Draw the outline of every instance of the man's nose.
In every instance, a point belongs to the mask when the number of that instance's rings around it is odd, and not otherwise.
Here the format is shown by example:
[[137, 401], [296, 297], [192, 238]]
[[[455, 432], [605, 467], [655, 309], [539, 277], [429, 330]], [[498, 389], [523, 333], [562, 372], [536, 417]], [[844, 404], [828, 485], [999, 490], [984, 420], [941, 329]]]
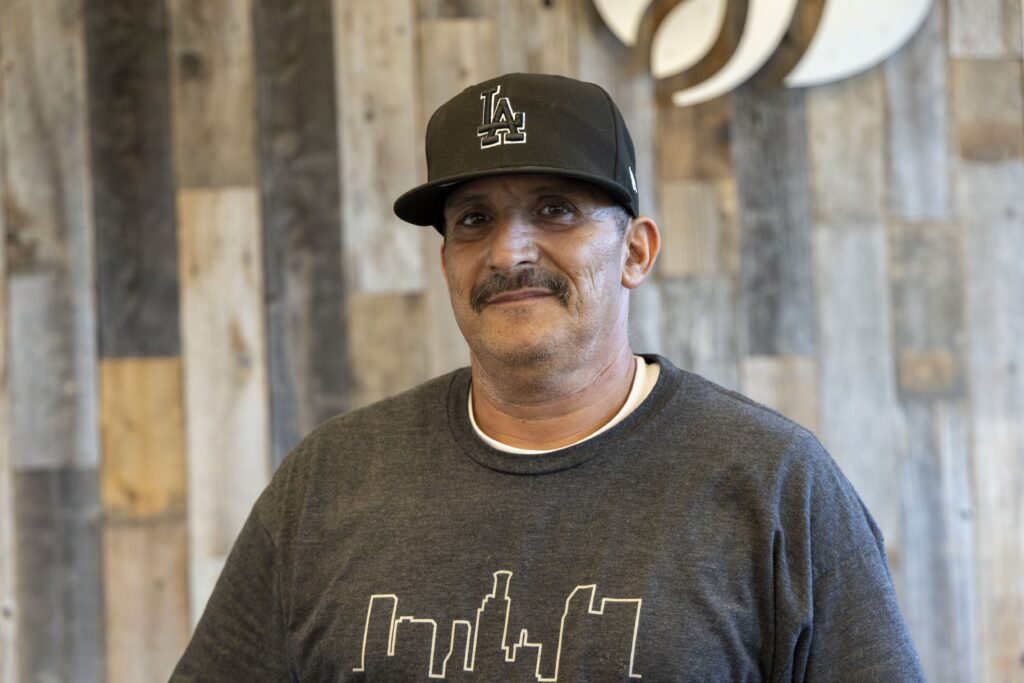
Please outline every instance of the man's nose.
[[527, 217], [518, 212], [507, 212], [498, 217], [491, 236], [488, 265], [496, 271], [512, 271], [519, 267], [536, 264], [538, 253], [535, 228]]

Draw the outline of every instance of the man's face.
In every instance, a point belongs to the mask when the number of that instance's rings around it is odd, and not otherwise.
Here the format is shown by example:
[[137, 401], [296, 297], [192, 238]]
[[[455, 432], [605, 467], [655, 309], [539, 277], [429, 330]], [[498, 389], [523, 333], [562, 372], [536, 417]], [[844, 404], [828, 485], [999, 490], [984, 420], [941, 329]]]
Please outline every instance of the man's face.
[[628, 310], [627, 293], [621, 280], [628, 251], [617, 217], [621, 215], [608, 195], [589, 184], [548, 175], [514, 175], [480, 179], [463, 185], [448, 198], [444, 212], [446, 231], [442, 250], [443, 264], [456, 320], [474, 355], [524, 367], [560, 356], [568, 362], [588, 360], [603, 345], [621, 341]]

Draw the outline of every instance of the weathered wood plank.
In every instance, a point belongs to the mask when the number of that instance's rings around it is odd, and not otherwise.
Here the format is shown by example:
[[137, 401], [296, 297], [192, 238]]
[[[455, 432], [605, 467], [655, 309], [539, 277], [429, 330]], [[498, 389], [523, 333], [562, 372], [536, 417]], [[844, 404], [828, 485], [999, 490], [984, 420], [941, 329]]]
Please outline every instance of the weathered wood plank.
[[[498, 75], [498, 56], [493, 49], [495, 41], [495, 22], [489, 19], [455, 19], [419, 22], [419, 57], [423, 123], [419, 128], [419, 140], [424, 138], [427, 118], [439, 106], [466, 87]], [[447, 287], [440, 266], [440, 238], [432, 228], [418, 229], [425, 272], [423, 298], [425, 328], [422, 339], [426, 347], [427, 373], [432, 377], [469, 364], [468, 348], [454, 319]], [[426, 179], [425, 160], [420, 159], [420, 178]]]
[[266, 272], [268, 340], [273, 450], [272, 455], [275, 466], [303, 435], [330, 416], [345, 410], [348, 384], [343, 312], [344, 286], [340, 224], [339, 174], [330, 7], [330, 0], [262, 0], [255, 5], [256, 55], [259, 90], [259, 128]]
[[[17, 553], [15, 538], [12, 470], [9, 447], [10, 417], [7, 379], [9, 371], [7, 366], [8, 318], [6, 231], [4, 211], [0, 210], [0, 683], [15, 683], [17, 672], [17, 654], [19, 650], [17, 622], [16, 584], [17, 578], [15, 572]], [[4, 136], [0, 134], [0, 188], [5, 186], [4, 174], [6, 169]], [[4, 69], [0, 67], [0, 100], [4, 97]], [[4, 106], [0, 101], [0, 112]]]
[[79, 469], [63, 466], [47, 470], [19, 471], [14, 474], [14, 487], [18, 590], [18, 627], [20, 635], [19, 679], [25, 681], [97, 682], [104, 680], [104, 653], [102, 555], [97, 471], [93, 468]]
[[660, 230], [662, 237], [662, 248], [658, 262], [659, 274], [666, 277], [679, 277], [722, 274], [725, 270], [723, 244], [726, 230], [719, 202], [719, 193], [714, 184], [708, 181], [663, 181], [660, 185]]
[[176, 179], [179, 187], [250, 185], [258, 183], [255, 113], [255, 82], [252, 31], [252, 0], [240, 0], [229, 2], [207, 2], [203, 0], [167, 0], [170, 30], [171, 85]]
[[910, 43], [884, 63], [887, 112], [888, 213], [891, 217], [901, 220], [948, 220], [952, 212], [951, 174], [949, 147], [949, 127], [945, 33], [945, 12], [943, 3], [936, 3], [926, 23]]
[[964, 395], [963, 344], [965, 337], [961, 274], [962, 270], [962, 240], [959, 226], [948, 224], [919, 224], [890, 224], [887, 231], [890, 291], [893, 308], [893, 341], [897, 356], [898, 384], [901, 391], [924, 398], [939, 397], [956, 398]]
[[108, 1], [86, 0], [86, 44], [88, 53], [90, 133], [96, 229], [96, 249], [100, 326], [100, 354], [105, 357], [178, 354], [179, 344], [177, 265], [168, 83], [167, 28], [163, 2]]
[[974, 596], [975, 580], [972, 564], [973, 528], [971, 515], [969, 421], [965, 406], [959, 402], [906, 397], [901, 401], [907, 427], [906, 437], [897, 454], [900, 462], [899, 495], [903, 512], [903, 583], [900, 597], [903, 613], [924, 667], [927, 679], [932, 682], [983, 680], [977, 676], [974, 662], [977, 650]]
[[848, 221], [878, 221], [884, 217], [886, 201], [885, 160], [885, 120], [884, 91], [881, 70], [875, 69], [837, 83], [806, 90], [808, 153], [813, 214], [816, 220], [833, 223]]
[[895, 386], [889, 295], [886, 278], [886, 245], [884, 228], [879, 224], [849, 225], [816, 225], [814, 237], [814, 256], [818, 300], [820, 339], [819, 363], [821, 436], [824, 443], [858, 491], [884, 533], [897, 591], [902, 595], [902, 556], [899, 488], [896, 440], [901, 428]]
[[334, 35], [345, 37], [336, 41], [335, 66], [341, 150], [343, 244], [346, 281], [353, 292], [419, 291], [423, 286], [423, 265], [419, 240], [411, 236], [412, 228], [392, 214], [393, 200], [417, 183], [417, 160], [422, 156], [423, 140], [417, 136], [421, 114], [417, 109], [417, 97], [412, 0], [378, 0], [374, 2], [333, 1]]
[[741, 359], [741, 392], [774, 409], [815, 433], [819, 431], [819, 411], [817, 365], [813, 357], [783, 356], [753, 356]]
[[658, 179], [662, 182], [677, 180], [701, 179], [710, 180], [733, 178], [732, 141], [732, 106], [728, 97], [723, 97], [691, 107], [676, 107], [670, 100], [659, 102], [657, 110], [657, 134], [659, 142], [657, 149]]
[[253, 188], [223, 188], [215, 190], [184, 190], [178, 195], [180, 276], [182, 287], [182, 335], [187, 435], [187, 473], [189, 514], [191, 618], [197, 620], [236, 536], [269, 476], [268, 410], [264, 332], [261, 234], [258, 192]]
[[488, 16], [494, 17], [496, 24], [502, 28], [497, 34], [500, 71], [504, 73], [517, 72], [550, 73], [571, 76], [576, 76], [576, 40], [585, 38], [587, 28], [576, 15], [576, 3], [563, 1], [534, 0], [523, 2], [493, 2]]
[[953, 62], [952, 75], [953, 103], [960, 156], [965, 160], [994, 162], [1024, 158], [1024, 125], [1022, 121], [1022, 64], [1021, 60], [958, 60]]
[[734, 114], [732, 143], [740, 218], [739, 346], [741, 355], [812, 355], [815, 351], [815, 315], [811, 258], [811, 219], [802, 91], [775, 89], [757, 89], [756, 84], [748, 84], [736, 90], [730, 98]]
[[352, 366], [362, 370], [354, 379], [352, 394], [352, 409], [361, 407], [408, 389], [427, 379], [425, 350], [417, 334], [410, 334], [410, 330], [421, 330], [424, 324], [424, 309], [421, 295], [397, 294], [372, 294], [353, 293], [345, 300], [349, 334], [349, 348]]
[[13, 467], [95, 466], [98, 460], [96, 389], [96, 329], [94, 283], [92, 202], [87, 148], [84, 45], [80, 1], [40, 2], [13, 0], [0, 4], [0, 60], [5, 70], [0, 107], [0, 133], [6, 144], [4, 183], [0, 190], [6, 226], [9, 322], [8, 377], [11, 406], [11, 455]]
[[727, 387], [735, 389], [739, 387], [736, 329], [735, 285], [731, 278], [723, 276], [663, 279], [659, 284], [662, 304], [662, 347], [666, 355], [681, 366]]
[[1022, 12], [1020, 0], [949, 0], [950, 15], [949, 48], [951, 56], [955, 58], [988, 59], [1001, 59], [1019, 57], [1022, 52]]
[[181, 361], [178, 357], [108, 359], [101, 362], [101, 425], [104, 455], [101, 470], [103, 508], [107, 519], [129, 518], [134, 519], [171, 514], [184, 514], [186, 495], [185, 485], [184, 426], [182, 408]]
[[977, 540], [975, 544], [980, 624], [979, 680], [1020, 680], [1020, 634], [1024, 632], [1024, 546], [1020, 539], [1024, 523], [1024, 467], [1024, 370], [1024, 256], [1024, 162], [1017, 160], [1000, 164], [961, 164], [957, 207], [966, 232], [967, 327], [970, 331], [968, 362], [973, 433], [973, 481], [976, 487]]
[[136, 522], [123, 521], [106, 524], [103, 531], [105, 596], [107, 681], [111, 683], [134, 683], [139, 681], [168, 679], [189, 638], [187, 570], [187, 526], [184, 514], [173, 517]]

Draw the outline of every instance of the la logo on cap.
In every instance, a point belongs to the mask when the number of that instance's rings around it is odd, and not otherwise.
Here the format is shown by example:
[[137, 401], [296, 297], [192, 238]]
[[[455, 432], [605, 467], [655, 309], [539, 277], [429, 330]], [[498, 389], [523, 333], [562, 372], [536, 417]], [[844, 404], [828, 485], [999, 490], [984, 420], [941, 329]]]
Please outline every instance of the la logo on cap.
[[525, 122], [525, 112], [517, 112], [513, 110], [508, 97], [496, 97], [500, 92], [501, 86], [497, 85], [493, 89], [482, 92], [480, 98], [483, 102], [483, 109], [482, 122], [477, 131], [482, 149], [504, 144], [512, 144], [525, 143], [526, 139]]

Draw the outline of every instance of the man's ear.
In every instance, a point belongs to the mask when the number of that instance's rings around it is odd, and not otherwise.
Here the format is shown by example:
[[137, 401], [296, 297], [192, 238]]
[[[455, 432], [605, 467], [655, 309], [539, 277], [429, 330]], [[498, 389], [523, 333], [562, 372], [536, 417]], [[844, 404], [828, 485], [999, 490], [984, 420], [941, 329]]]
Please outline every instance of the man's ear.
[[440, 246], [440, 263], [443, 276], [447, 281], [447, 275], [445, 261], [444, 253], [445, 247], [445, 240], [443, 237]]
[[626, 257], [622, 270], [622, 284], [627, 288], [632, 289], [637, 287], [644, 281], [651, 271], [655, 262], [660, 249], [660, 233], [654, 220], [646, 216], [641, 216], [632, 220], [624, 239], [627, 250]]

